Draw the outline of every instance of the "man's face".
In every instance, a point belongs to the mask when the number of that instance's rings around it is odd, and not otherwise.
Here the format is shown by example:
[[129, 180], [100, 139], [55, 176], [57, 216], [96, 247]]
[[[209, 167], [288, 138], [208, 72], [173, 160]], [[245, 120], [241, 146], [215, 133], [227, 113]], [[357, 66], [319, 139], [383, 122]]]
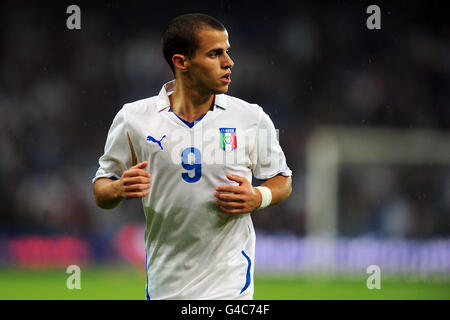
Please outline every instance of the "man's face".
[[199, 41], [199, 47], [192, 58], [188, 60], [190, 64], [188, 75], [192, 88], [208, 93], [220, 94], [228, 91], [228, 87], [231, 81], [231, 69], [234, 64], [229, 55], [230, 44], [229, 44], [227, 31], [220, 31], [209, 28], [204, 28], [197, 32], [197, 37]]

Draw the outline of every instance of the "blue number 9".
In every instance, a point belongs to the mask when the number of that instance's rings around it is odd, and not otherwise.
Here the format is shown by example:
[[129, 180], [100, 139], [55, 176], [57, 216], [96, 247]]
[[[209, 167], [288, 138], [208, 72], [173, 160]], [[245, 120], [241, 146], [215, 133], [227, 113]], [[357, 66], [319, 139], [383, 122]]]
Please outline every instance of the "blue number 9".
[[[189, 171], [194, 170], [194, 176], [190, 177], [188, 172], [186, 172], [182, 173], [182, 177], [186, 182], [190, 183], [194, 183], [200, 180], [201, 176], [201, 154], [199, 150], [193, 147], [189, 147], [189, 148], [184, 149], [181, 155], [182, 161], [181, 163], [184, 169], [189, 170]], [[189, 156], [190, 153], [194, 154], [194, 164], [190, 164], [188, 160]]]

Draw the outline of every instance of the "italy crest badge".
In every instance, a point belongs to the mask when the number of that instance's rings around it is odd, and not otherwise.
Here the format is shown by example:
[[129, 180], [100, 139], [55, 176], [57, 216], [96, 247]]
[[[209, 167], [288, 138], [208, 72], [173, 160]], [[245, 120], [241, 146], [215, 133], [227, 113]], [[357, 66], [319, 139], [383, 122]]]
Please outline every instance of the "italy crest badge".
[[230, 152], [236, 149], [237, 148], [236, 129], [237, 128], [219, 128], [220, 132], [220, 148], [226, 152]]

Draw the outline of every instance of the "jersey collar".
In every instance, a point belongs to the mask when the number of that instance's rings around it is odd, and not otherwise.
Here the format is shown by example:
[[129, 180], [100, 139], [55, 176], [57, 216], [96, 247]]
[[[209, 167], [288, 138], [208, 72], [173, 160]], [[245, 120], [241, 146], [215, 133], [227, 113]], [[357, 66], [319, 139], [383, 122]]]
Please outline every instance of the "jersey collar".
[[171, 106], [170, 105], [169, 95], [173, 93], [175, 86], [175, 80], [172, 80], [172, 81], [165, 83], [159, 93], [157, 100], [157, 111], [159, 112]]
[[215, 100], [214, 102], [215, 106], [219, 107], [225, 110], [227, 107], [227, 100], [225, 94], [219, 94], [215, 95]]
[[[164, 110], [170, 107], [170, 103], [169, 96], [173, 93], [175, 86], [175, 79], [164, 84], [162, 88], [159, 93], [157, 100], [157, 111], [159, 112]], [[226, 94], [217, 94], [216, 96], [215, 94], [214, 106], [214, 110], [216, 106], [217, 107], [224, 109], [228, 108], [227, 107], [227, 101], [225, 95]]]

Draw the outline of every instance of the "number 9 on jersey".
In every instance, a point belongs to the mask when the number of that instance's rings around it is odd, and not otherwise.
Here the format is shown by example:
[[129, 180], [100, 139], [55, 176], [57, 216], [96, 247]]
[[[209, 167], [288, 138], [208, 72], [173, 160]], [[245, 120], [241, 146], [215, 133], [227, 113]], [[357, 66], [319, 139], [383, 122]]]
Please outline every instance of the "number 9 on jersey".
[[201, 152], [197, 149], [193, 147], [190, 147], [183, 150], [181, 156], [181, 164], [183, 168], [189, 171], [194, 171], [193, 177], [187, 172], [183, 172], [182, 175], [183, 180], [189, 183], [194, 183], [200, 180], [201, 176]]

